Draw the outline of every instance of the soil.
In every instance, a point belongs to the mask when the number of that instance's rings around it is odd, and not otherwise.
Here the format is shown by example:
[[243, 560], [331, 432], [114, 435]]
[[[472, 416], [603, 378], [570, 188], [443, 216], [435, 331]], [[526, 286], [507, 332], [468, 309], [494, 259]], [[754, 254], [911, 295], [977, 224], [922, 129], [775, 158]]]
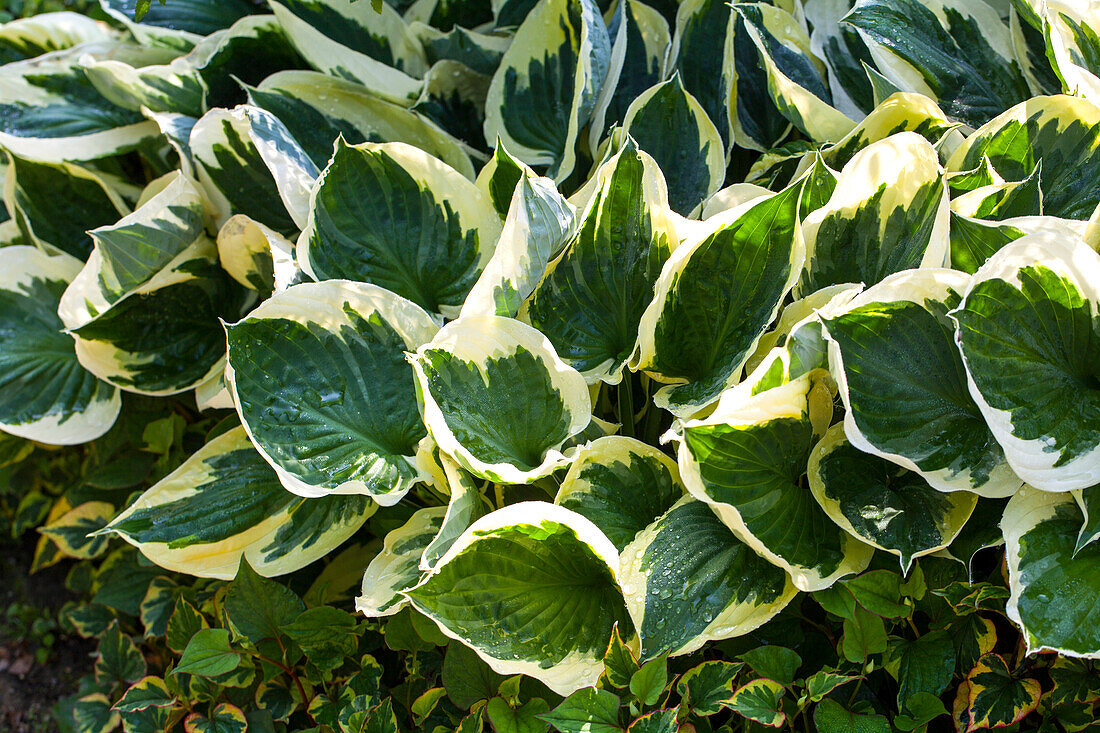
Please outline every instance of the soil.
[[10, 623], [4, 616], [14, 604], [21, 608], [32, 607], [36, 616], [56, 620], [59, 608], [76, 597], [65, 588], [64, 581], [71, 563], [66, 561], [42, 570], [32, 576], [28, 575], [34, 553], [35, 533], [29, 532], [20, 540], [0, 543], [0, 730], [4, 733], [51, 733], [60, 730], [49, 711], [60, 699], [73, 694], [77, 689], [79, 679], [92, 671], [95, 643], [54, 628], [51, 632], [55, 637], [45, 664], [39, 664], [34, 655], [41, 642], [34, 638], [20, 638], [20, 623]]

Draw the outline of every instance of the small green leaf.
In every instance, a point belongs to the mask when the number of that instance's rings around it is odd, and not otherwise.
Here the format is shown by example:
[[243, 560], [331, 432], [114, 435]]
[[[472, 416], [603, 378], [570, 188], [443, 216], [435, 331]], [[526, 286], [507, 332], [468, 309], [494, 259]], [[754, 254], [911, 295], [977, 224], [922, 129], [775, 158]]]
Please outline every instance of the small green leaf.
[[283, 585], [259, 576], [251, 567], [243, 556], [236, 577], [231, 583], [226, 594], [224, 608], [229, 619], [237, 629], [254, 643], [270, 638], [276, 638], [283, 628], [305, 610], [304, 604], [299, 597]]
[[142, 678], [132, 685], [114, 705], [114, 709], [121, 713], [135, 712], [152, 707], [166, 707], [172, 705], [176, 699], [169, 691], [164, 680], [154, 676], [148, 676]]
[[95, 693], [80, 698], [75, 702], [72, 711], [72, 716], [77, 729], [83, 733], [107, 733], [115, 729], [120, 721], [119, 714], [111, 708], [109, 699], [103, 693]]
[[967, 676], [969, 731], [984, 728], [1004, 727], [1017, 723], [1038, 707], [1041, 695], [1040, 683], [1033, 679], [1016, 679], [1003, 658], [997, 654], [984, 655]]
[[676, 709], [654, 711], [641, 716], [632, 722], [626, 731], [629, 733], [675, 733], [678, 729]]
[[605, 669], [605, 674], [608, 680], [616, 688], [627, 688], [630, 684], [632, 676], [639, 670], [639, 664], [635, 655], [625, 643], [619, 633], [618, 625], [616, 624], [612, 632], [608, 646], [603, 658]]
[[708, 661], [694, 667], [683, 674], [677, 684], [676, 688], [682, 699], [696, 715], [707, 716], [720, 712], [733, 695], [733, 684], [738, 672], [743, 668], [742, 664], [723, 661]]
[[904, 618], [910, 614], [911, 609], [901, 601], [901, 588], [902, 579], [899, 574], [886, 570], [869, 571], [841, 583], [852, 593], [858, 603], [868, 611], [885, 618]]
[[494, 696], [504, 677], [494, 672], [472, 649], [457, 641], [452, 641], [447, 648], [442, 670], [442, 682], [447, 691], [448, 698], [459, 708], [468, 709], [480, 700], [487, 700]]
[[611, 693], [591, 686], [577, 691], [569, 696], [551, 712], [538, 716], [562, 733], [618, 733], [621, 729], [618, 724], [619, 698]]
[[179, 585], [168, 577], [157, 577], [150, 583], [140, 607], [140, 617], [145, 630], [145, 637], [157, 637], [164, 636], [179, 594]]
[[667, 658], [663, 655], [646, 663], [632, 675], [629, 684], [630, 691], [647, 706], [656, 704], [660, 698], [668, 682], [667, 663]]
[[184, 650], [180, 661], [173, 673], [185, 673], [208, 677], [213, 677], [233, 671], [240, 664], [241, 656], [230, 647], [229, 640], [229, 630], [221, 628], [201, 629], [194, 634]]
[[761, 646], [741, 654], [740, 658], [759, 676], [773, 680], [785, 686], [789, 686], [793, 683], [795, 675], [802, 662], [801, 657], [793, 650], [780, 646]]
[[292, 622], [282, 627], [282, 631], [299, 645], [310, 661], [322, 670], [331, 670], [341, 665], [346, 657], [352, 656], [357, 649], [358, 639], [355, 630], [356, 622], [355, 617], [345, 611], [330, 606], [323, 606], [305, 610]]
[[144, 676], [146, 671], [146, 663], [130, 637], [121, 633], [118, 623], [114, 622], [107, 630], [100, 640], [95, 667], [95, 677], [99, 683], [109, 685], [124, 684], [134, 682]]
[[879, 715], [866, 715], [853, 713], [832, 699], [823, 699], [814, 710], [814, 722], [817, 727], [818, 733], [893, 733], [890, 724], [886, 717]]
[[887, 662], [888, 668], [892, 661], [897, 661], [898, 694], [897, 699], [899, 710], [906, 712], [912, 711], [909, 700], [920, 693], [927, 693], [937, 697], [945, 690], [950, 683], [955, 669], [955, 649], [950, 635], [945, 630], [935, 630], [927, 633], [913, 641], [900, 638], [891, 638]]
[[194, 713], [185, 720], [184, 727], [186, 733], [244, 733], [248, 728], [246, 717], [241, 709], [231, 704], [223, 702], [213, 708], [208, 718]]
[[886, 651], [887, 647], [887, 638], [882, 618], [871, 613], [861, 607], [856, 609], [853, 619], [845, 619], [843, 625], [842, 652], [845, 658], [852, 662], [863, 663], [869, 656]]
[[928, 723], [943, 715], [949, 714], [940, 698], [928, 692], [917, 692], [906, 700], [904, 711], [895, 717], [893, 722], [896, 727], [904, 731], [926, 730]]
[[806, 679], [806, 692], [812, 702], [818, 702], [835, 689], [859, 678], [855, 675], [848, 675], [829, 670], [819, 670]]
[[440, 701], [446, 694], [446, 690], [441, 687], [436, 687], [428, 690], [421, 694], [411, 705], [410, 709], [413, 714], [415, 722], [419, 725], [423, 723], [426, 718], [431, 715], [433, 711]]
[[503, 697], [494, 697], [488, 702], [487, 711], [490, 722], [495, 733], [544, 733], [550, 728], [548, 724], [539, 719], [540, 715], [548, 712], [549, 706], [545, 700], [536, 697], [517, 709], [513, 709]]
[[196, 632], [209, 626], [199, 611], [182, 596], [176, 600], [175, 607], [167, 624], [166, 637], [166, 645], [177, 654], [182, 653]]
[[769, 727], [779, 728], [785, 723], [786, 715], [781, 709], [781, 699], [785, 692], [784, 686], [777, 681], [760, 678], [751, 681], [737, 690], [729, 702], [728, 707], [744, 717]]

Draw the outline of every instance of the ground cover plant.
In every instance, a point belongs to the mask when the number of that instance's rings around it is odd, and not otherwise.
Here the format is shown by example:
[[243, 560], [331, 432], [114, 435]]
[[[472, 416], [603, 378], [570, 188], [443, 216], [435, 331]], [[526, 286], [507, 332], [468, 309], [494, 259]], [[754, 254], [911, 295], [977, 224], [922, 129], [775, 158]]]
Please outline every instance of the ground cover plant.
[[47, 660], [55, 631], [96, 639], [95, 666], [54, 712], [61, 730], [149, 732], [577, 732], [1094, 730], [1100, 679], [1100, 409], [1100, 12], [1093, 4], [910, 0], [778, 0], [773, 3], [557, 0], [232, 0], [102, 1], [98, 19], [69, 12], [39, 14], [0, 25], [0, 123], [6, 219], [0, 225], [0, 468], [4, 521], [15, 539], [38, 530], [33, 571], [65, 562], [73, 595], [54, 626], [31, 623], [16, 605], [4, 623], [25, 654]]

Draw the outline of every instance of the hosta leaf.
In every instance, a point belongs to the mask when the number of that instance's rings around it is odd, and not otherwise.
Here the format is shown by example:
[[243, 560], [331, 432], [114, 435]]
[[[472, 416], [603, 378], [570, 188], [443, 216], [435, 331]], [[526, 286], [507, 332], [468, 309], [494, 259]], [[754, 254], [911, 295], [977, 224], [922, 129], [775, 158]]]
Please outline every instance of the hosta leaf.
[[1031, 99], [1009, 109], [976, 131], [953, 154], [948, 162], [949, 169], [955, 171], [975, 169], [986, 156], [996, 171], [1008, 181], [1019, 181], [1028, 177], [1041, 159], [1043, 167], [1042, 184], [1044, 214], [1069, 219], [1088, 219], [1100, 201], [1100, 108], [1093, 101], [1058, 95]]
[[208, 379], [220, 370], [225, 348], [224, 334], [218, 318], [236, 318], [251, 297], [216, 265], [216, 245], [204, 235], [202, 197], [188, 179], [177, 173], [160, 192], [115, 225], [94, 230], [95, 251], [63, 296], [58, 313], [76, 340], [77, 355], [83, 365], [102, 379], [130, 391], [158, 395], [179, 393]]
[[271, 468], [253, 448], [244, 429], [235, 428], [208, 443], [167, 477], [156, 484], [109, 524], [105, 531], [116, 533], [161, 567], [203, 577], [234, 578], [242, 556], [263, 575], [274, 576], [291, 572], [330, 552], [357, 530], [376, 508], [369, 498], [357, 495], [304, 499], [284, 490]]
[[559, 182], [571, 173], [575, 164], [574, 145], [580, 130], [590, 121], [610, 63], [611, 45], [607, 30], [594, 0], [539, 0], [517, 30], [514, 41], [505, 53], [493, 78], [486, 103], [485, 140], [490, 141], [499, 138], [516, 157], [531, 165], [548, 166], [548, 174]]
[[[1004, 451], [993, 437], [968, 389], [966, 372], [955, 344], [955, 329], [946, 312], [958, 304], [969, 280], [965, 274], [941, 268], [899, 272], [855, 297], [841, 314], [823, 320], [830, 340], [830, 364], [846, 409], [843, 429], [854, 448], [882, 457], [918, 473], [938, 491], [968, 490], [991, 498], [1011, 495], [1022, 483], [1005, 462]], [[964, 515], [957, 517], [958, 527], [966, 520]]]
[[[685, 89], [701, 106], [723, 140], [723, 156], [732, 143], [732, 136], [729, 107], [732, 86], [736, 78], [739, 85], [741, 80], [729, 71], [732, 67], [732, 35], [731, 24], [735, 16], [729, 3], [722, 0], [688, 0], [679, 4], [676, 14], [673, 40], [665, 70], [666, 74], [677, 71]], [[758, 59], [753, 58], [751, 64], [758, 70]], [[742, 70], [738, 64], [737, 73]]]
[[661, 67], [670, 43], [668, 22], [653, 8], [638, 0], [627, 0], [619, 4], [609, 24], [609, 31], [612, 43], [610, 66], [589, 129], [589, 147], [593, 154], [597, 150], [600, 139], [611, 126], [623, 123], [634, 100], [652, 86], [661, 81]]
[[829, 167], [840, 171], [859, 152], [871, 144], [905, 131], [915, 132], [926, 139], [930, 144], [935, 144], [956, 127], [956, 123], [950, 122], [936, 103], [924, 95], [917, 93], [900, 92], [892, 95], [878, 105], [846, 135], [837, 142], [822, 149], [822, 158]]
[[800, 181], [770, 198], [758, 199], [708, 220], [700, 233], [682, 242], [666, 263], [656, 285], [654, 298], [642, 317], [636, 366], [658, 381], [673, 383], [655, 393], [654, 402], [680, 416], [688, 416], [716, 399], [725, 388], [738, 381], [743, 366], [799, 274], [804, 258], [803, 240], [798, 220], [798, 204], [802, 185]]
[[162, 271], [178, 269], [183, 262], [202, 255], [209, 244], [204, 231], [202, 194], [191, 180], [178, 172], [163, 180], [163, 188], [134, 212], [110, 224], [88, 231], [94, 246], [93, 252], [63, 299], [59, 313], [69, 328], [79, 326], [107, 310], [128, 294], [149, 285]]
[[238, 214], [229, 218], [217, 233], [217, 244], [219, 263], [233, 279], [245, 287], [265, 294], [270, 292], [277, 293], [302, 280], [303, 275], [297, 264], [294, 244], [278, 233], [242, 214]]
[[81, 65], [93, 87], [108, 101], [121, 108], [138, 112], [144, 107], [154, 112], [164, 112], [184, 114], [198, 117], [203, 113], [207, 87], [201, 76], [185, 56], [168, 64], [156, 64], [137, 68], [122, 61], [87, 59]]
[[[736, 183], [721, 189], [705, 201], [703, 208], [699, 215], [700, 219], [705, 220], [748, 203], [752, 201], [770, 196], [773, 192], [766, 188], [752, 183]], [[679, 224], [683, 227], [695, 226], [680, 220]]]
[[797, 591], [784, 571], [767, 562], [741, 541], [722, 523], [708, 505], [685, 496], [623, 549], [620, 581], [641, 642], [641, 659], [650, 659], [665, 653], [676, 655], [690, 653], [709, 641], [745, 634], [769, 620], [791, 600]]
[[[491, 257], [463, 304], [461, 316], [516, 316], [525, 300], [538, 286], [549, 263], [575, 235], [578, 224], [573, 207], [560, 195], [550, 179], [536, 176], [529, 169], [519, 172], [518, 183], [512, 188], [503, 228]], [[494, 180], [487, 183], [492, 197], [494, 189], [505, 188]], [[509, 155], [499, 146], [493, 160]]]
[[571, 460], [560, 451], [564, 442], [590, 424], [591, 402], [583, 377], [559, 359], [550, 343], [537, 330], [512, 319], [488, 316], [462, 318], [445, 325], [431, 342], [420, 347], [412, 359], [425, 425], [439, 448], [477, 476], [504, 483], [527, 483], [547, 475]]
[[[453, 544], [427, 579], [406, 594], [416, 608], [436, 621], [444, 633], [470, 646], [500, 674], [528, 674], [562, 695], [595, 684], [604, 667], [602, 657], [615, 622], [630, 623], [617, 582], [619, 560], [614, 547], [592, 523], [568, 509], [541, 502], [524, 502], [493, 512], [477, 522]], [[485, 607], [495, 608], [492, 617], [481, 612]]]
[[1100, 538], [1100, 487], [1094, 485], [1075, 493], [1074, 496], [1083, 513], [1083, 522], [1077, 538], [1075, 553]]
[[836, 526], [815, 500], [803, 479], [814, 441], [809, 396], [815, 376], [812, 372], [787, 384], [744, 399], [721, 403], [709, 418], [685, 422], [674, 437], [679, 443], [678, 459], [682, 477], [692, 495], [714, 507], [719, 517], [752, 549], [791, 574], [794, 583], [800, 590], [811, 591], [828, 587], [838, 578], [863, 570], [869, 561], [873, 550]]
[[190, 149], [190, 134], [198, 120], [190, 116], [167, 112], [159, 113], [149, 111], [145, 114], [156, 123], [161, 134], [171, 150], [177, 155], [181, 172], [188, 177], [193, 179], [197, 178], [192, 155]]
[[[444, 31], [449, 31], [457, 25], [472, 28], [493, 20], [493, 4], [488, 0], [475, 0], [468, 2], [461, 0], [422, 0], [413, 3], [405, 12], [406, 20], [418, 19]], [[399, 6], [398, 2], [393, 5]]]
[[621, 436], [606, 436], [591, 442], [580, 449], [569, 468], [554, 502], [580, 514], [595, 523], [620, 552], [633, 541], [636, 535], [665, 513], [684, 493], [675, 462], [658, 449], [635, 439]]
[[369, 617], [377, 617], [395, 614], [407, 604], [407, 599], [399, 593], [419, 583], [423, 575], [420, 565], [424, 551], [435, 538], [443, 524], [446, 507], [430, 507], [418, 510], [401, 528], [390, 531], [386, 536], [382, 550], [372, 559], [363, 576], [361, 595], [355, 599], [356, 609]]
[[296, 228], [302, 229], [306, 227], [310, 210], [310, 195], [315, 182], [321, 171], [279, 118], [264, 109], [249, 105], [243, 105], [238, 108], [248, 118], [248, 133], [253, 146], [273, 177], [280, 197]]
[[554, 345], [559, 355], [592, 382], [618, 383], [638, 341], [638, 323], [650, 301], [661, 268], [678, 242], [660, 172], [655, 163], [628, 138], [624, 147], [597, 172], [600, 183], [579, 224], [579, 232], [559, 257], [550, 263], [542, 279], [521, 310], [519, 316], [541, 331]]
[[422, 47], [411, 34], [399, 14], [386, 4], [378, 14], [365, 3], [348, 0], [271, 0], [270, 7], [295, 48], [314, 68], [328, 75], [350, 80], [364, 85], [379, 97], [400, 104], [410, 105], [420, 91], [419, 78], [427, 69]]
[[369, 89], [352, 81], [307, 71], [284, 71], [267, 77], [258, 87], [248, 89], [250, 102], [269, 111], [280, 119], [319, 168], [324, 168], [333, 154], [333, 146], [339, 135], [350, 145], [365, 142], [405, 142], [437, 157], [470, 179], [474, 179], [474, 170], [463, 144], [423, 116], [373, 95]]
[[[827, 368], [827, 343], [821, 323], [817, 317], [819, 313], [835, 313], [862, 290], [861, 286], [849, 284], [839, 284], [821, 289], [803, 298], [795, 300], [784, 307], [773, 329], [762, 336], [753, 354], [746, 363], [747, 381], [754, 382], [753, 391], [757, 391], [789, 381], [815, 368]], [[771, 384], [771, 375], [766, 379], [757, 379], [761, 371], [767, 369], [764, 365], [775, 359], [775, 350], [778, 345], [785, 349], [789, 371], [781, 382]]]
[[1039, 681], [1032, 679], [1015, 679], [1003, 658], [996, 654], [986, 654], [967, 675], [969, 731], [987, 728], [1005, 727], [1020, 721], [1039, 706], [1041, 694]]
[[642, 91], [630, 104], [624, 115], [623, 128], [642, 149], [652, 156], [663, 173], [668, 189], [668, 205], [679, 214], [689, 216], [709, 197], [720, 188], [725, 177], [724, 147], [719, 132], [696, 99], [686, 91], [678, 73], [673, 78]]
[[1052, 2], [1039, 5], [1030, 3], [1035, 11], [1042, 14], [1043, 32], [1046, 42], [1047, 56], [1065, 91], [1100, 104], [1100, 19], [1094, 6], [1069, 2]]
[[835, 108], [853, 119], [858, 119], [870, 111], [874, 105], [874, 91], [864, 65], [874, 66], [869, 51], [854, 27], [838, 22], [851, 8], [850, 0], [808, 0], [802, 8], [810, 27], [810, 47], [814, 55], [826, 62], [828, 69], [828, 83]]
[[983, 3], [970, 3], [957, 0], [859, 0], [843, 21], [858, 29], [868, 46], [879, 70], [901, 90], [920, 92], [935, 99], [948, 115], [976, 128], [1007, 108], [1030, 97], [1031, 93], [1015, 56], [1008, 27], [993, 8]]
[[867, 544], [899, 556], [903, 572], [908, 572], [914, 558], [933, 553], [948, 546], [961, 530], [975, 508], [977, 496], [967, 491], [941, 493], [928, 484], [920, 475], [870, 453], [862, 452], [848, 442], [840, 425], [832, 427], [811, 453], [808, 469], [809, 484], [816, 500], [836, 524]]
[[1040, 160], [1033, 171], [1024, 180], [981, 186], [958, 196], [951, 201], [951, 209], [954, 214], [990, 221], [1001, 221], [1009, 218], [1039, 215], [1043, 213], [1041, 181], [1042, 160]]
[[154, 2], [144, 4], [147, 9], [138, 23], [133, 23], [136, 10], [141, 0], [103, 0], [102, 7], [108, 14], [132, 27], [138, 25], [182, 31], [198, 36], [206, 36], [220, 29], [226, 28], [251, 11], [250, 5], [244, 0], [180, 0], [174, 4]]
[[[477, 175], [476, 183], [480, 190], [486, 195], [501, 218], [506, 218], [511, 210], [511, 204], [518, 186], [524, 177], [537, 178], [537, 174], [527, 165], [513, 156], [498, 139], [491, 157]], [[548, 179], [547, 190], [561, 198], [552, 180]]]
[[873, 284], [896, 272], [917, 267], [937, 267], [943, 265], [948, 244], [949, 206], [943, 174], [932, 146], [916, 133], [902, 132], [870, 145], [854, 156], [841, 172], [833, 194], [828, 203], [808, 216], [804, 226], [807, 251], [806, 269], [799, 284], [798, 293], [807, 294], [826, 286], [855, 280]]
[[979, 498], [971, 518], [945, 551], [946, 556], [953, 558], [966, 567], [969, 581], [973, 583], [976, 579], [975, 560], [981, 550], [1004, 545], [1004, 541], [999, 525], [1007, 499], [991, 499]]
[[1085, 517], [1071, 494], [1042, 492], [1025, 485], [1010, 501], [1001, 523], [1005, 538], [1011, 595], [1007, 604], [1007, 614], [1022, 630], [1030, 653], [1051, 650], [1071, 656], [1095, 658], [1100, 656], [1100, 625], [1097, 621], [1099, 604], [1097, 574], [1100, 545], [1091, 543], [1077, 550], [1077, 537]]
[[0, 353], [0, 431], [50, 444], [79, 444], [101, 436], [114, 424], [121, 408], [121, 400], [117, 389], [99, 380], [79, 363], [72, 339], [63, 332], [63, 324], [55, 312], [62, 293], [80, 269], [80, 262], [64, 253], [51, 257], [31, 246], [11, 246], [3, 248], [6, 265], [0, 278], [0, 339], [5, 344]]
[[114, 40], [116, 33], [106, 24], [76, 12], [50, 12], [13, 20], [0, 26], [0, 64], [7, 64], [39, 56], [50, 52], [73, 47], [86, 43], [105, 42]]
[[[80, 66], [64, 56], [53, 55], [7, 65], [0, 68], [0, 132], [0, 143], [8, 152], [31, 160], [58, 163], [69, 160], [94, 160], [129, 151], [158, 136], [157, 124], [146, 119], [138, 112], [116, 106], [99, 94]], [[117, 55], [124, 57], [144, 55], [140, 49], [125, 46]]]
[[218, 108], [211, 110], [196, 123], [191, 131], [189, 144], [200, 184], [216, 215], [215, 224], [220, 227], [232, 214], [242, 213], [268, 226], [283, 235], [288, 235], [297, 229], [280, 197], [278, 187], [250, 135], [250, 124], [246, 109], [240, 107], [233, 110]]
[[743, 28], [756, 49], [767, 79], [767, 90], [772, 102], [782, 115], [812, 140], [823, 142], [837, 141], [850, 132], [856, 123], [833, 106], [832, 94], [827, 81], [824, 63], [813, 55], [809, 37], [794, 16], [780, 8], [761, 3], [739, 3], [735, 7], [744, 24], [738, 26], [738, 35]]
[[447, 508], [438, 532], [423, 552], [420, 562], [420, 568], [424, 571], [431, 570], [454, 542], [468, 527], [487, 513], [487, 507], [480, 488], [471, 476], [443, 454], [440, 458], [445, 475], [450, 496]]
[[433, 65], [425, 76], [423, 92], [412, 110], [431, 120], [443, 129], [479, 149], [486, 148], [483, 133], [485, 104], [491, 77], [477, 72], [457, 61], [443, 60]]
[[500, 221], [490, 204], [473, 183], [439, 160], [404, 143], [350, 145], [340, 144], [314, 189], [309, 223], [299, 240], [298, 257], [303, 269], [317, 280], [344, 278], [368, 282], [384, 287], [430, 311], [454, 317], [489, 259], [500, 231]]
[[206, 108], [230, 107], [243, 100], [242, 86], [257, 84], [270, 75], [283, 70], [304, 68], [304, 62], [292, 46], [282, 27], [273, 15], [251, 15], [240, 19], [224, 32], [212, 34], [199, 42], [185, 59], [196, 67], [207, 87]]
[[1016, 475], [1039, 490], [1062, 491], [1090, 486], [1100, 477], [1100, 427], [1095, 418], [1100, 392], [1095, 386], [1097, 337], [1097, 277], [1100, 272], [1100, 256], [1078, 239], [1043, 233], [1022, 237], [997, 252], [973, 275], [962, 304], [952, 314], [958, 325], [958, 339], [974, 399]]
[[428, 61], [432, 64], [442, 60], [451, 60], [456, 61], [481, 74], [492, 75], [496, 70], [504, 53], [511, 44], [512, 35], [488, 35], [457, 26], [445, 32], [419, 21], [411, 20], [409, 24], [409, 31], [421, 41]]
[[48, 164], [27, 160], [9, 152], [4, 178], [4, 204], [26, 241], [47, 249], [52, 247], [85, 261], [92, 248], [92, 241], [86, 232], [99, 226], [111, 225], [129, 212], [129, 207], [106, 177], [90, 169], [68, 163]]
[[417, 443], [426, 434], [418, 412], [412, 371], [403, 355], [429, 340], [438, 329], [430, 316], [412, 303], [376, 286], [345, 281], [298, 284], [268, 300], [238, 323], [227, 326], [228, 354], [226, 381], [248, 434], [288, 490], [303, 496], [356, 493], [369, 495], [385, 506], [397, 502], [421, 477], [413, 464]]
[[971, 218], [952, 213], [950, 229], [950, 264], [952, 268], [972, 274], [994, 254], [1009, 243], [1025, 235], [1046, 231], [1058, 234], [1064, 238], [1082, 238], [1086, 236], [1088, 222], [1047, 216], [1030, 216], [1014, 217], [997, 222]]

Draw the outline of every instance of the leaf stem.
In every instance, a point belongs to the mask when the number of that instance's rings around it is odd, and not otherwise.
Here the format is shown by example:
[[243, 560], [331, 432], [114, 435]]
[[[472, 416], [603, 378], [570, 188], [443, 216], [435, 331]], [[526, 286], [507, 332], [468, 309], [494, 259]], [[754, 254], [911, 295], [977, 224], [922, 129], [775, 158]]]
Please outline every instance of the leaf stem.
[[621, 433], [629, 437], [635, 437], [633, 393], [632, 380], [630, 374], [624, 374], [618, 386], [618, 415], [621, 426]]

